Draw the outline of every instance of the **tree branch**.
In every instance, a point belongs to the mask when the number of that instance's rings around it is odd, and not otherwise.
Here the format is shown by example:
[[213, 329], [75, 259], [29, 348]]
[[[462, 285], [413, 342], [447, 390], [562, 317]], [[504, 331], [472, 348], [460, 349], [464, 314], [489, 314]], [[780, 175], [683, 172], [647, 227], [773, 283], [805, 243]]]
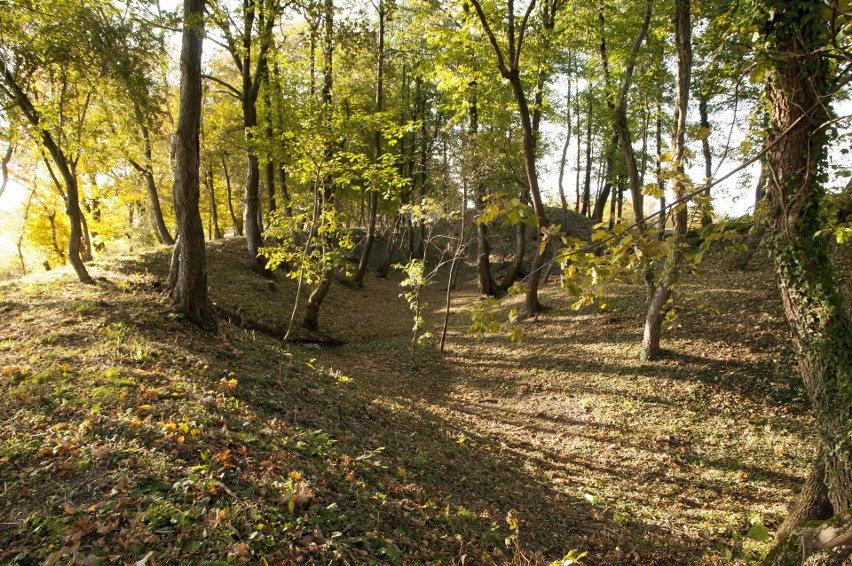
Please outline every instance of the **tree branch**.
[[498, 60], [498, 68], [502, 76], [506, 77], [510, 73], [505, 64], [503, 53], [495, 36], [489, 25], [481, 4], [478, 0], [470, 0], [471, 4], [473, 5], [482, 26], [494, 50]]
[[211, 75], [206, 74], [202, 74], [202, 79], [210, 80], [224, 87], [234, 96], [238, 99], [241, 99], [242, 93], [241, 91], [232, 85], [223, 80]]

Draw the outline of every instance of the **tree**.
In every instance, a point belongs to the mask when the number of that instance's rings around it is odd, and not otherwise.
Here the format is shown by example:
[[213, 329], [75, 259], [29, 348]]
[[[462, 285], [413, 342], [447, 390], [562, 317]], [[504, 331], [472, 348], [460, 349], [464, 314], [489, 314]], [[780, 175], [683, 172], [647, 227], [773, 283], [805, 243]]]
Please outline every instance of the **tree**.
[[[831, 27], [826, 22], [834, 21], [828, 4], [796, 0], [767, 0], [753, 3], [745, 13], [765, 48], [759, 52], [759, 69], [765, 76], [765, 97], [770, 116], [766, 160], [770, 175], [766, 188], [769, 208], [766, 237], [773, 254], [784, 310], [792, 332], [800, 370], [814, 412], [821, 451], [816, 467], [827, 488], [827, 496], [836, 518], [828, 523], [792, 531], [767, 560], [775, 564], [786, 564], [803, 560], [803, 544], [813, 536], [820, 542], [848, 543], [852, 532], [852, 516], [847, 512], [852, 504], [852, 421], [849, 417], [852, 410], [852, 325], [836, 288], [825, 240], [816, 235], [821, 228], [820, 207], [825, 195], [821, 176], [825, 166], [827, 135], [825, 127], [832, 86], [831, 67], [825, 51], [832, 46]], [[810, 497], [800, 498], [798, 507], [819, 507], [819, 489]]]
[[[548, 223], [541, 196], [536, 165], [536, 150], [538, 142], [530, 108], [521, 74], [520, 61], [531, 15], [536, 5], [536, 0], [530, 0], [518, 24], [513, 0], [507, 0], [505, 11], [506, 29], [506, 50], [501, 46], [492, 28], [491, 22], [499, 16], [488, 17], [480, 0], [470, 0], [474, 7], [480, 22], [494, 51], [500, 75], [510, 83], [520, 117], [523, 135], [524, 159], [525, 171], [535, 213], [541, 242], [536, 252], [528, 282], [528, 289], [526, 299], [526, 316], [533, 317], [539, 311], [538, 289], [546, 256]], [[542, 27], [552, 29], [561, 4], [560, 0], [545, 0], [542, 10], [543, 16]]]
[[[690, 12], [690, 0], [675, 0], [673, 21], [677, 63], [677, 88], [671, 145], [673, 188], [676, 201], [684, 197], [688, 189], [684, 172], [687, 153], [686, 148], [686, 124], [692, 64], [692, 28]], [[673, 238], [670, 244], [670, 251], [651, 299], [646, 317], [641, 353], [642, 359], [651, 360], [659, 355], [660, 348], [659, 343], [665, 308], [671, 297], [672, 287], [678, 278], [681, 264], [684, 260], [684, 249], [688, 219], [687, 202], [677, 204], [673, 215], [674, 221]]]
[[[375, 103], [375, 110], [378, 115], [382, 112], [384, 100], [383, 94], [384, 80], [385, 46], [385, 27], [388, 8], [384, 0], [378, 0], [377, 10], [378, 16], [378, 38], [376, 72]], [[363, 280], [367, 270], [370, 254], [375, 237], [377, 208], [378, 204], [378, 188], [374, 187], [370, 192], [367, 234], [358, 267], [353, 280], [356, 285], [363, 285]], [[373, 162], [378, 163], [381, 153], [381, 146], [382, 134], [378, 129], [374, 134], [373, 147]]]
[[202, 94], [201, 59], [204, 24], [203, 20], [205, 0], [184, 0], [184, 21], [180, 62], [181, 72], [180, 95], [180, 110], [175, 145], [175, 160], [173, 196], [178, 226], [178, 237], [169, 279], [174, 280], [173, 297], [173, 308], [191, 321], [205, 327], [215, 327], [208, 299], [206, 257], [204, 233], [199, 210], [200, 188], [199, 170], [200, 152], [199, 136]]
[[273, 43], [272, 31], [280, 10], [279, 0], [242, 0], [240, 19], [243, 29], [235, 29], [235, 18], [218, 1], [210, 4], [212, 19], [225, 36], [225, 46], [240, 74], [241, 86], [236, 87], [223, 81], [217, 80], [240, 98], [244, 130], [246, 139], [247, 167], [244, 194], [244, 227], [250, 266], [253, 270], [263, 273], [265, 269], [258, 251], [262, 244], [262, 232], [260, 224], [260, 201], [259, 197], [260, 171], [258, 152], [255, 146], [256, 129], [258, 125], [258, 97], [268, 71], [267, 55]]

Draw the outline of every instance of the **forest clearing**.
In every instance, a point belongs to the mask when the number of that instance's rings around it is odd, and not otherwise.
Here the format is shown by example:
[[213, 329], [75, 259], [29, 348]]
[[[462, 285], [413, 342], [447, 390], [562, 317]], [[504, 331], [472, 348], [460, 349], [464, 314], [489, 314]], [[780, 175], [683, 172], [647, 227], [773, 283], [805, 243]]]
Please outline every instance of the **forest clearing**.
[[564, 0], [0, 0], [0, 562], [19, 565], [312, 564], [396, 564], [465, 565], [680, 564], [841, 565], [852, 561], [852, 165], [849, 93], [852, 82], [852, 10], [840, 0], [604, 0], [595, 4]]
[[[629, 286], [606, 298], [607, 311], [594, 306], [576, 313], [557, 285], [547, 286], [543, 299], [552, 309], [521, 325], [525, 339], [518, 345], [501, 336], [478, 342], [470, 332], [470, 303], [477, 298], [474, 269], [466, 266], [454, 302], [446, 356], [425, 349], [416, 368], [409, 361], [410, 320], [397, 275], [388, 281], [372, 278], [360, 291], [336, 285], [324, 318], [326, 330], [346, 343], [335, 347], [292, 345], [223, 322], [216, 336], [169, 318], [159, 287], [169, 261], [166, 251], [93, 265], [98, 284], [81, 289], [70, 284], [71, 274], [54, 272], [3, 286], [3, 439], [0, 469], [5, 480], [0, 562], [39, 563], [65, 546], [69, 556], [89, 557], [102, 549], [108, 562], [132, 563], [153, 550], [152, 563], [206, 563], [210, 560], [328, 563], [503, 563], [556, 560], [575, 548], [587, 551], [588, 564], [719, 564], [753, 560], [766, 552], [758, 524], [774, 532], [805, 477], [813, 452], [812, 421], [792, 354], [776, 288], [763, 255], [748, 272], [729, 272], [714, 257], [706, 275], [685, 282], [677, 326], [664, 340], [671, 353], [656, 364], [641, 363], [635, 355], [644, 315]], [[230, 239], [209, 246], [211, 296], [271, 324], [288, 316], [296, 284], [245, 274], [240, 242]], [[428, 325], [440, 323], [445, 292], [439, 284], [426, 289]]]

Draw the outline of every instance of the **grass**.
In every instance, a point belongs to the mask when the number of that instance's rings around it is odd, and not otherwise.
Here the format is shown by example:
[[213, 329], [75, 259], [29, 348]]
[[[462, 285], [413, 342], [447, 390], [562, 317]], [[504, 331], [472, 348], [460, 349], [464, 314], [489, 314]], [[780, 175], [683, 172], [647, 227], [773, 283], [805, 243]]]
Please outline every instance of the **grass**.
[[[584, 564], [745, 564], [761, 558], [769, 544], [745, 536], [755, 524], [777, 528], [813, 457], [810, 420], [766, 260], [746, 274], [728, 274], [713, 257], [704, 275], [688, 280], [678, 293], [679, 317], [663, 342], [668, 354], [656, 364], [643, 364], [636, 357], [643, 309], [639, 287], [613, 288], [606, 312], [594, 307], [575, 313], [555, 285], [541, 295], [551, 309], [534, 321], [522, 322], [522, 344], [495, 335], [481, 342], [467, 332], [475, 293], [472, 267], [465, 268], [453, 301], [448, 351], [443, 358], [427, 345], [412, 368], [407, 351], [411, 322], [398, 282], [369, 278], [363, 291], [333, 286], [319, 324], [347, 344], [334, 349], [291, 346], [224, 324], [214, 337], [169, 316], [159, 285], [169, 257], [163, 250], [94, 266], [96, 286], [80, 286], [64, 271], [2, 284], [4, 317], [0, 325], [0, 474], [1, 480], [0, 563], [27, 564], [77, 562], [252, 563], [548, 564], [575, 549], [588, 552]], [[269, 282], [246, 271], [238, 240], [209, 247], [212, 299], [277, 325], [288, 317], [296, 287], [287, 280]], [[427, 324], [441, 320], [444, 291], [436, 284], [425, 291]]]

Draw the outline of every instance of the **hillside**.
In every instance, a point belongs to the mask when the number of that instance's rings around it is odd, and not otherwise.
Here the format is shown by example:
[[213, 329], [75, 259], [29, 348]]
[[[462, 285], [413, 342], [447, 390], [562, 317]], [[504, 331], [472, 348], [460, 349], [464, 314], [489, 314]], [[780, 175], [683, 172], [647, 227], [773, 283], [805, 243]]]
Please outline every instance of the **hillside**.
[[[541, 295], [551, 310], [521, 325], [525, 339], [518, 345], [499, 335], [479, 343], [467, 331], [470, 306], [476, 295], [473, 266], [464, 267], [453, 303], [448, 351], [442, 358], [433, 344], [421, 350], [416, 368], [409, 361], [410, 319], [395, 273], [388, 282], [369, 276], [362, 291], [334, 285], [320, 318], [324, 331], [346, 342], [335, 348], [286, 344], [223, 322], [214, 336], [170, 316], [160, 287], [170, 255], [164, 250], [94, 265], [95, 286], [78, 285], [70, 272], [56, 271], [0, 286], [0, 387], [5, 401], [2, 406], [0, 562], [16, 564], [174, 564], [231, 563], [546, 564], [576, 549], [587, 551], [586, 564], [725, 564], [757, 559], [768, 547], [756, 525], [777, 528], [813, 457], [811, 421], [787, 339], [786, 326], [767, 259], [756, 258], [752, 272], [729, 273], [716, 256], [679, 291], [680, 314], [663, 344], [670, 352], [656, 364], [641, 364], [635, 356], [643, 317], [641, 288], [614, 288], [604, 311], [596, 307], [575, 313], [554, 283]], [[270, 282], [244, 269], [242, 240], [228, 240], [208, 245], [212, 300], [276, 326], [285, 322], [292, 308], [296, 284], [283, 278]], [[444, 302], [445, 281], [426, 289], [429, 323], [437, 325]]]

